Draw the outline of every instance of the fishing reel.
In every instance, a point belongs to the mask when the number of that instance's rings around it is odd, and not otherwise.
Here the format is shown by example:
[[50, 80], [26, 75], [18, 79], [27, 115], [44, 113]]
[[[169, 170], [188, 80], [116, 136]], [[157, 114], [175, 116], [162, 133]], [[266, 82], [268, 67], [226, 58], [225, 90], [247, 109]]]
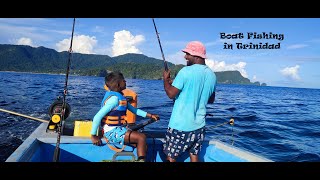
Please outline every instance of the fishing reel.
[[60, 125], [61, 121], [62, 121], [68, 118], [70, 114], [71, 110], [71, 108], [69, 104], [67, 103], [65, 103], [65, 110], [63, 107], [63, 101], [60, 96], [50, 105], [48, 112], [50, 117], [50, 121], [48, 124], [46, 132], [51, 131], [57, 132], [58, 125]]

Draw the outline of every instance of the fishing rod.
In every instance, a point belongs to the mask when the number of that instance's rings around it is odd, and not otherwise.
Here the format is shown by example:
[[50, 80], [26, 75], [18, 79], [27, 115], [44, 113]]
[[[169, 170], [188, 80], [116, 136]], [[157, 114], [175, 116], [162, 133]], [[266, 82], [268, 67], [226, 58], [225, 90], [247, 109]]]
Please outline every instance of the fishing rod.
[[60, 112], [61, 120], [58, 118], [60, 118], [59, 115], [53, 115], [52, 117], [56, 116], [55, 118], [59, 120], [59, 122], [57, 125], [57, 130], [58, 134], [57, 137], [57, 141], [54, 153], [53, 161], [55, 162], [59, 162], [60, 150], [60, 140], [63, 129], [62, 126], [63, 126], [62, 122], [64, 121], [66, 112], [67, 112], [68, 115], [70, 111], [69, 109], [71, 108], [66, 108], [70, 106], [66, 103], [67, 90], [68, 80], [70, 68], [71, 61], [72, 49], [73, 39], [75, 22], [75, 18], [73, 18], [73, 24], [71, 38], [70, 47], [68, 52], [69, 52], [68, 62], [67, 66], [65, 82], [63, 94], [62, 104], [62, 108]]
[[[165, 71], [168, 72], [169, 69], [168, 68], [167, 62], [166, 62], [164, 54], [162, 48], [160, 40], [159, 33], [158, 34], [157, 28], [153, 17], [152, 19], [155, 30], [158, 41], [162, 56], [164, 64]], [[169, 73], [169, 82], [171, 85], [173, 81], [172, 81]], [[175, 99], [173, 99], [173, 102], [175, 102]]]
[[48, 120], [44, 120], [39, 118], [37, 118], [30, 116], [19, 113], [12, 111], [7, 110], [0, 108], [0, 111], [8, 113], [19, 116], [27, 118], [38, 121], [46, 123], [50, 122]]
[[[149, 120], [139, 124], [135, 125], [129, 126], [129, 129], [133, 130], [131, 131], [136, 131], [146, 126], [147, 125], [151, 124], [152, 123], [157, 121], [153, 119], [149, 119]], [[160, 119], [159, 117], [158, 121]]]
[[152, 19], [154, 26], [158, 41], [162, 55], [163, 60], [164, 64], [165, 71], [168, 71], [168, 66], [166, 61], [164, 55], [161, 44], [158, 31], [157, 32], [157, 28], [153, 17]]

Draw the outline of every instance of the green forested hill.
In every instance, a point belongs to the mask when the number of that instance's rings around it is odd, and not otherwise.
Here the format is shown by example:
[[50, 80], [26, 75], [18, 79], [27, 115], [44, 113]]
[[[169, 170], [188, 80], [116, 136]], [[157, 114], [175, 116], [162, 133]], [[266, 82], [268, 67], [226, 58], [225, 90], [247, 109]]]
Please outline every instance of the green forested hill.
[[[69, 52], [62, 52], [60, 53], [54, 50], [43, 47], [34, 48], [29, 46], [19, 45], [0, 45], [0, 71], [9, 71], [30, 72], [53, 73], [61, 73], [65, 72], [66, 67], [69, 55]], [[117, 63], [112, 58], [106, 55], [89, 55], [85, 54], [73, 53], [72, 56], [72, 60], [71, 69], [78, 70], [95, 68], [99, 67], [108, 66]]]
[[[162, 79], [163, 64], [163, 60], [157, 59], [140, 54], [131, 54], [131, 53], [114, 57], [106, 55], [84, 54], [76, 53], [72, 53], [70, 74], [96, 76], [104, 76], [109, 71], [119, 70], [124, 74], [126, 78], [147, 79]], [[58, 52], [52, 49], [41, 47], [34, 48], [34, 47], [23, 45], [16, 45], [0, 44], [0, 71], [34, 72], [35, 73], [65, 73], [69, 56], [69, 52]], [[243, 84], [260, 85], [259, 81], [252, 83], [249, 79], [245, 78], [237, 71], [226, 71], [224, 72], [216, 72], [218, 83], [233, 84]], [[168, 62], [169, 69], [171, 70], [171, 74], [173, 78], [184, 65], [175, 65]]]

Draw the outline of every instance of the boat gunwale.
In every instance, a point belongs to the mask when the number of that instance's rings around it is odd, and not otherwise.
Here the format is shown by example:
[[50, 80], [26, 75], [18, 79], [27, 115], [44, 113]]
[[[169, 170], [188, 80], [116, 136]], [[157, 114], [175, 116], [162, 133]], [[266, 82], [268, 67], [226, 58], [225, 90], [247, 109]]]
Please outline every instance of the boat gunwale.
[[[57, 133], [46, 133], [45, 129], [46, 129], [48, 123], [42, 123], [19, 147], [13, 152], [5, 162], [25, 162], [31, 159], [33, 154], [40, 143], [46, 143], [55, 144], [57, 139]], [[253, 162], [274, 162], [271, 160], [263, 157], [245, 150], [232, 146], [226, 144], [218, 140], [208, 140], [208, 145], [214, 145], [218, 149], [220, 149], [237, 157], [240, 157], [246, 161]], [[74, 136], [62, 135], [60, 141], [61, 144], [73, 143], [77, 143], [79, 144], [83, 143], [90, 144], [92, 143], [90, 137], [80, 137]], [[164, 144], [164, 138], [160, 137], [151, 137], [146, 139], [147, 141], [155, 139], [159, 140]]]

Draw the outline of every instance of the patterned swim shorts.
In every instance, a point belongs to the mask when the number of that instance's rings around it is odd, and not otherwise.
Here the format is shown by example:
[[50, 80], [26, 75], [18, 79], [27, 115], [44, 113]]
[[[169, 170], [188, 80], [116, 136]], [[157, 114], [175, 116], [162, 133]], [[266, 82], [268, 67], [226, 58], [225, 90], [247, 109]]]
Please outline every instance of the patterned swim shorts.
[[109, 143], [120, 143], [122, 146], [124, 143], [124, 139], [126, 131], [127, 133], [127, 128], [120, 126], [118, 126], [116, 127], [111, 130], [104, 133], [104, 136], [108, 139]]
[[175, 159], [180, 155], [186, 151], [194, 155], [197, 155], [201, 149], [202, 143], [204, 139], [205, 133], [205, 129], [204, 127], [197, 130], [188, 132], [176, 130], [171, 128], [168, 128], [166, 134], [166, 143], [164, 143], [164, 145], [163, 149], [165, 154], [170, 157], [174, 159]]

